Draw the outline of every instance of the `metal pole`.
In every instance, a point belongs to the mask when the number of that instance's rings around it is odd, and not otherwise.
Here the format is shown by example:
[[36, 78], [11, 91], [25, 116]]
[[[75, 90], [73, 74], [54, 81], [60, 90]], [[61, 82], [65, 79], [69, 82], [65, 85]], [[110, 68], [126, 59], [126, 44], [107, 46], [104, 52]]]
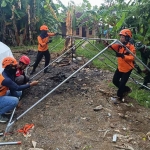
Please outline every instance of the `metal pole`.
[[116, 40], [111, 43], [111, 44], [106, 47], [92, 58], [77, 70], [67, 78], [58, 85], [44, 96], [33, 105], [29, 108], [23, 113], [19, 116], [12, 122], [8, 125], [8, 130], [10, 127], [11, 126], [22, 117], [29, 111], [33, 108], [44, 99], [58, 88], [73, 76], [88, 64], [91, 62], [100, 55], [106, 50], [108, 49], [108, 47], [117, 42], [116, 41]]
[[0, 146], [7, 145], [20, 145], [21, 143], [21, 141], [17, 141], [15, 142], [0, 142]]
[[39, 74], [45, 69], [55, 62], [63, 56], [73, 48], [78, 44], [82, 43], [80, 42], [86, 42], [84, 41], [83, 40], [83, 39], [80, 41], [72, 47], [66, 51], [66, 52], [61, 55], [56, 59], [53, 61], [47, 66], [41, 70], [36, 74], [32, 77], [29, 79], [31, 80]]
[[6, 133], [9, 132], [7, 131], [11, 129], [9, 128], [10, 126], [9, 125], [11, 122], [13, 118], [16, 108], [17, 107], [15, 107], [12, 113], [8, 123], [6, 127], [5, 131], [3, 135], [4, 135], [3, 139], [5, 139], [6, 135]]
[[[111, 60], [110, 58], [109, 58], [103, 53], [104, 56], [114, 64], [117, 66], [117, 64], [116, 64], [112, 61]], [[100, 51], [99, 48], [98, 48], [89, 41], [88, 40], [89, 43], [99, 51]], [[139, 76], [134, 73], [131, 73], [134, 75], [140, 78], [140, 79], [144, 79], [143, 78]]]
[[76, 39], [83, 39], [88, 40], [86, 39], [93, 40], [102, 40], [113, 41], [118, 39], [114, 39], [102, 38], [90, 38], [77, 36], [68, 36], [65, 38], [69, 38], [72, 37]]

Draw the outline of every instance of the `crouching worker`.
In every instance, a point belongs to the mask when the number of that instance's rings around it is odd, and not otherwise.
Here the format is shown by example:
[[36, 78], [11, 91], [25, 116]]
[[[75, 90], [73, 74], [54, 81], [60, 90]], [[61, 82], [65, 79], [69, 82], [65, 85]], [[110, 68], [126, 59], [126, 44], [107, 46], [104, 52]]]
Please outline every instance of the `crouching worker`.
[[126, 50], [125, 45], [134, 55], [135, 53], [135, 49], [134, 45], [129, 42], [132, 35], [131, 31], [128, 29], [124, 29], [119, 33], [120, 37], [120, 41], [124, 46], [120, 45], [121, 44], [114, 44], [109, 48], [116, 52], [117, 62], [118, 60], [118, 66], [113, 77], [113, 83], [118, 89], [117, 93], [117, 97], [112, 98], [112, 99], [114, 102], [114, 104], [116, 104], [124, 101], [124, 96], [125, 96], [132, 91], [131, 90], [126, 84], [134, 67], [134, 56], [133, 56]]
[[17, 60], [12, 57], [7, 57], [3, 59], [2, 64], [2, 68], [4, 68], [3, 72], [0, 75], [0, 122], [4, 122], [3, 123], [8, 121], [8, 119], [5, 114], [6, 113], [13, 110], [17, 105], [19, 101], [19, 98], [22, 94], [22, 90], [26, 89], [32, 86], [34, 86], [38, 84], [38, 81], [33, 81], [33, 82], [21, 85], [17, 85], [15, 82], [15, 76], [17, 68]]
[[15, 82], [19, 85], [25, 84], [29, 81], [29, 77], [26, 75], [24, 71], [26, 67], [30, 64], [30, 60], [28, 56], [24, 55], [22, 56], [21, 56], [19, 60], [19, 64], [18, 64], [16, 73]]

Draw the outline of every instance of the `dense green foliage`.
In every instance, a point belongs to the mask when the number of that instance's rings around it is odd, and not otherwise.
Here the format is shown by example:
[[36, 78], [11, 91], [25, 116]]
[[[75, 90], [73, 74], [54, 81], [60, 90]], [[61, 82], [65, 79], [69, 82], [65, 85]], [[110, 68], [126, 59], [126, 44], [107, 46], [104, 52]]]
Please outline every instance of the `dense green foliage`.
[[[86, 17], [86, 21], [82, 23], [82, 25], [88, 25], [89, 27], [93, 26], [96, 30], [99, 37], [103, 36], [103, 33], [106, 29], [111, 37], [116, 38], [120, 29], [126, 27], [131, 29], [133, 33], [133, 36], [136, 41], [140, 40], [146, 44], [150, 44], [150, 30], [149, 26], [150, 22], [150, 2], [146, 0], [132, 0], [127, 3], [123, 0], [105, 0], [105, 3], [100, 6], [96, 6], [92, 7], [88, 0], [84, 0], [81, 6], [75, 6], [73, 1], [70, 2], [69, 6], [64, 6], [61, 0], [57, 0], [58, 3], [56, 4], [51, 0], [0, 0], [0, 12], [1, 16], [0, 21], [0, 40], [9, 45], [18, 46], [22, 45], [35, 44], [37, 35], [39, 33], [39, 29], [40, 25], [45, 24], [49, 26], [51, 32], [56, 32], [60, 31], [61, 23], [65, 21], [67, 11], [71, 10], [73, 22], [73, 30], [77, 26], [81, 25], [81, 21]], [[74, 13], [76, 12], [81, 12], [84, 14], [80, 18], [76, 19]], [[109, 30], [110, 26], [113, 27], [113, 30]]]

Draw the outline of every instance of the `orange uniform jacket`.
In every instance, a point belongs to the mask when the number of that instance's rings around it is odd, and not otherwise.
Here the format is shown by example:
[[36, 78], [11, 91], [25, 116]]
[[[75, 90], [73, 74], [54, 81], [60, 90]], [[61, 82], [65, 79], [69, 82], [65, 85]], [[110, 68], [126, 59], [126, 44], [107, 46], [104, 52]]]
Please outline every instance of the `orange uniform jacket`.
[[[120, 72], [124, 72], [125, 73], [129, 71], [134, 68], [134, 62], [133, 64], [134, 60], [134, 56], [133, 56], [130, 54], [126, 55], [123, 55], [126, 57], [122, 58], [120, 57], [116, 58], [118, 59], [118, 69]], [[111, 46], [116, 52], [125, 54], [127, 51], [125, 48], [118, 44], [114, 44]], [[133, 45], [129, 43], [125, 46], [135, 55], [136, 54], [134, 45]]]
[[8, 89], [8, 87], [2, 85], [3, 80], [5, 79], [2, 75], [1, 73], [0, 76], [0, 96], [4, 96], [6, 93]]
[[48, 46], [49, 38], [50, 37], [55, 35], [55, 33], [48, 33], [48, 36], [42, 39], [40, 36], [37, 37], [38, 41], [38, 51], [44, 51], [48, 50]]

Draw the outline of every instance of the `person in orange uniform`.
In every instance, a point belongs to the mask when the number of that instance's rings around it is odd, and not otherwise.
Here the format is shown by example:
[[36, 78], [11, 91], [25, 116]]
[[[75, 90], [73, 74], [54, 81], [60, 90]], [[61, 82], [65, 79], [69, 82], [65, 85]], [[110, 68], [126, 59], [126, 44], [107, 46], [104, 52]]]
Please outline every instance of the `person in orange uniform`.
[[[37, 67], [43, 56], [45, 57], [45, 67], [47, 66], [48, 66], [48, 65], [50, 61], [50, 54], [48, 48], [48, 43], [52, 42], [51, 41], [51, 39], [49, 42], [49, 37], [54, 36], [59, 34], [57, 33], [51, 33], [47, 31], [49, 30], [48, 27], [46, 25], [42, 25], [40, 28], [41, 34], [37, 37], [38, 43], [38, 52], [35, 63], [34, 62], [33, 69], [30, 74], [32, 74], [36, 71], [35, 70]], [[48, 73], [48, 71], [49, 73], [48, 68], [45, 68], [44, 71], [44, 73]]]
[[130, 39], [132, 38], [132, 34], [130, 30], [128, 29], [122, 29], [119, 34], [120, 36], [120, 41], [123, 45], [123, 46], [119, 44], [113, 44], [110, 48], [116, 52], [117, 62], [118, 60], [118, 66], [113, 77], [113, 83], [118, 89], [117, 93], [117, 97], [114, 99], [114, 103], [118, 103], [124, 100], [123, 97], [132, 91], [131, 90], [126, 84], [134, 67], [134, 56], [127, 51], [125, 47], [127, 47], [134, 55], [136, 54], [134, 45], [130, 43]]
[[4, 115], [7, 113], [10, 111], [11, 111], [18, 105], [19, 101], [20, 98], [22, 94], [22, 90], [26, 89], [32, 86], [34, 86], [38, 84], [38, 81], [33, 81], [30, 83], [25, 84], [21, 85], [17, 85], [14, 80], [15, 80], [15, 76], [17, 68], [17, 64], [18, 64], [15, 58], [11, 57], [5, 57], [2, 62], [2, 66], [4, 69], [2, 73], [1, 75], [0, 73], [0, 122], [3, 123], [7, 122], [8, 120], [8, 118]]

